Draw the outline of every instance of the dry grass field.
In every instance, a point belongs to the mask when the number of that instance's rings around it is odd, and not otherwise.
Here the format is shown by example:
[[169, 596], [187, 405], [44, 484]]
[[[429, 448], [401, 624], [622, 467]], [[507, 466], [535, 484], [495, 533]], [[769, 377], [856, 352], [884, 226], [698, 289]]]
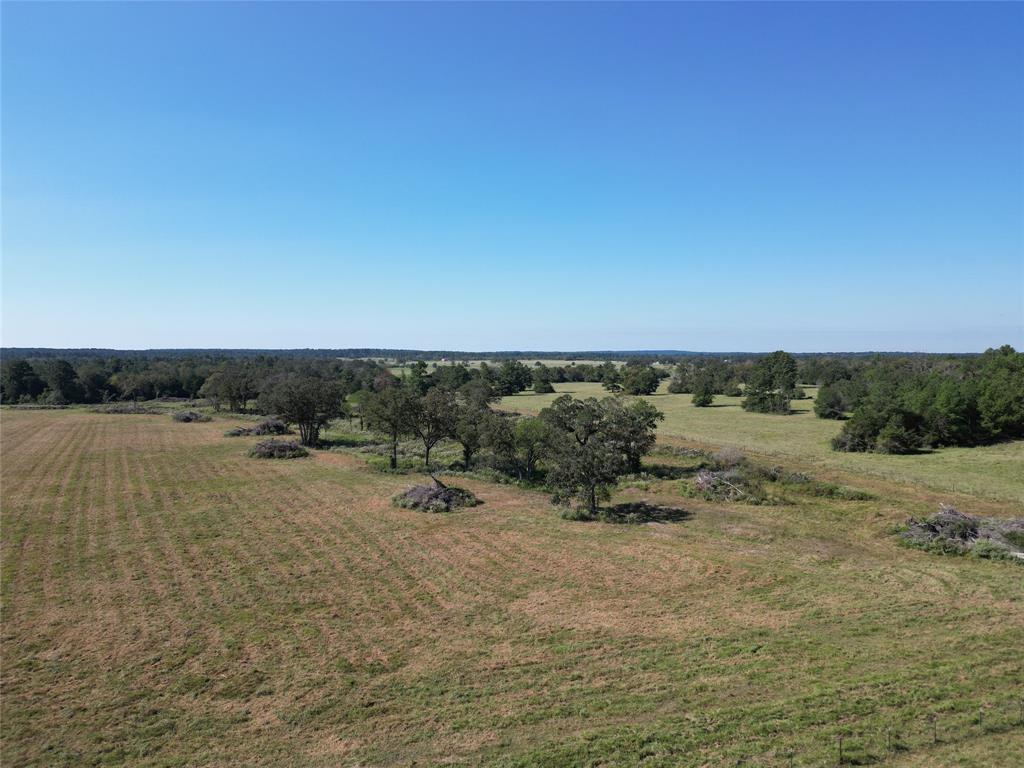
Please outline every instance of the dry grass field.
[[[248, 438], [224, 439], [232, 419], [182, 425], [165, 416], [105, 415], [79, 410], [2, 412], [2, 762], [4, 766], [179, 765], [391, 766], [396, 765], [604, 766], [835, 765], [840, 735], [848, 763], [911, 766], [1017, 766], [1024, 754], [1024, 570], [1014, 564], [937, 556], [897, 546], [892, 526], [953, 497], [967, 512], [1019, 515], [1024, 472], [1002, 480], [996, 493], [975, 493], [969, 478], [942, 487], [938, 469], [896, 469], [893, 476], [803, 448], [785, 451], [759, 419], [825, 432], [833, 423], [729, 413], [728, 407], [686, 416], [683, 404], [662, 428], [667, 440], [742, 444], [874, 494], [871, 502], [799, 498], [779, 507], [714, 504], [683, 498], [671, 479], [618, 492], [615, 502], [644, 501], [680, 509], [671, 522], [622, 525], [563, 521], [542, 494], [461, 477], [484, 505], [446, 516], [392, 508], [388, 498], [419, 478], [376, 473], [355, 453], [321, 451], [306, 459], [270, 462], [247, 458]], [[715, 431], [709, 420], [722, 416], [746, 432]], [[1012, 468], [1021, 469], [1019, 446], [1005, 449]], [[975, 452], [958, 460], [970, 471]], [[887, 728], [896, 751], [886, 752]]]

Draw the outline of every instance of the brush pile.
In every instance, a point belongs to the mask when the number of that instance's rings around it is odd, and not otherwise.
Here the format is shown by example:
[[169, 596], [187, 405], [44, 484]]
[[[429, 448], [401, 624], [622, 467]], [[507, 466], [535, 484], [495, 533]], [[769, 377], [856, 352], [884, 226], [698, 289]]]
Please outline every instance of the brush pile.
[[431, 478], [433, 482], [429, 485], [416, 485], [393, 497], [392, 501], [397, 507], [435, 513], [448, 512], [455, 509], [475, 506], [481, 503], [472, 493], [464, 489], [445, 485], [435, 478]]
[[920, 520], [910, 517], [905, 530], [900, 533], [901, 539], [908, 545], [943, 554], [967, 554], [990, 559], [1018, 559], [1024, 562], [1024, 518], [1003, 519], [974, 517], [960, 512], [952, 506], [943, 504], [934, 516]]

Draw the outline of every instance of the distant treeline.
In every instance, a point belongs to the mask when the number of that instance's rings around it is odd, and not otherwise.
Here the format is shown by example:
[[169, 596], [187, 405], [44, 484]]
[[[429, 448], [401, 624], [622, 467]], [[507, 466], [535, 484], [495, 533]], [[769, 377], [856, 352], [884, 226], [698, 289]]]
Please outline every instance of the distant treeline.
[[[321, 359], [352, 358], [374, 358], [394, 360], [401, 362], [454, 360], [459, 361], [498, 361], [510, 359], [623, 361], [633, 359], [672, 364], [687, 358], [756, 359], [768, 353], [734, 352], [703, 352], [680, 350], [606, 350], [584, 351], [507, 351], [469, 352], [454, 350], [426, 350], [371, 348], [320, 349], [168, 349], [124, 350], [97, 348], [35, 348], [8, 347], [0, 349], [2, 360], [25, 359], [63, 359], [67, 360], [104, 359], [132, 360], [137, 359], [169, 360], [191, 358], [213, 361], [267, 357]], [[974, 353], [944, 354], [899, 352], [855, 352], [851, 353], [794, 353], [797, 358], [835, 357], [840, 358], [905, 357], [944, 358], [970, 356]]]
[[[815, 409], [818, 417], [848, 420], [832, 445], [836, 450], [905, 453], [936, 446], [968, 446], [1024, 437], [1024, 355], [1007, 346], [977, 355], [793, 355], [780, 351], [765, 355], [693, 355], [675, 359], [668, 388], [670, 393], [692, 393], [695, 406], [710, 405], [716, 395], [742, 396], [746, 411], [789, 414], [791, 400], [806, 397], [801, 385], [819, 386]], [[346, 350], [352, 357], [309, 349], [310, 354], [254, 354], [243, 358], [206, 351], [162, 357], [89, 354], [65, 357], [5, 355], [0, 378], [0, 398], [5, 403], [69, 404], [164, 398], [206, 398], [215, 406], [240, 411], [283, 378], [300, 376], [333, 383], [344, 397], [381, 391], [398, 380], [380, 361], [356, 358], [396, 357], [396, 350]], [[652, 394], [669, 374], [665, 359], [637, 356], [620, 365], [611, 362], [526, 365], [511, 356], [472, 366], [420, 360], [407, 364], [401, 379], [420, 394], [435, 386], [454, 392], [473, 380], [485, 385], [489, 396], [507, 396], [530, 388], [539, 393], [554, 392], [553, 384], [565, 382], [601, 382], [609, 391], [637, 395]]]

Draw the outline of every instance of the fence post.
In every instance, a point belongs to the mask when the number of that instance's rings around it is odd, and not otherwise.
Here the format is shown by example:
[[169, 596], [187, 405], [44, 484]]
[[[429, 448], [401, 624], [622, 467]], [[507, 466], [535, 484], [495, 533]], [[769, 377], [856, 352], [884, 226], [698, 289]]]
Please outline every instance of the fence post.
[[837, 736], [838, 748], [838, 760], [837, 765], [842, 765], [844, 761], [843, 754], [843, 735]]
[[933, 744], [938, 744], [937, 733], [937, 715], [933, 713], [930, 717], [932, 726]]
[[891, 755], [892, 751], [892, 735], [891, 728], [886, 728], [886, 753]]

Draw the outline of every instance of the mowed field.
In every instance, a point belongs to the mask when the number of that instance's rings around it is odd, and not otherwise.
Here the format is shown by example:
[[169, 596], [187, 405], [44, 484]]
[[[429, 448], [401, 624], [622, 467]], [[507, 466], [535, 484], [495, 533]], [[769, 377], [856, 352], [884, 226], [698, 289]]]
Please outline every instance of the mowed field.
[[[934, 453], [893, 471], [872, 465], [891, 458], [831, 456], [786, 429], [826, 439], [838, 425], [803, 417], [758, 417], [732, 408], [692, 409], [686, 396], [654, 398], [670, 417], [662, 429], [666, 440], [741, 445], [875, 494], [870, 502], [802, 498], [774, 507], [706, 503], [680, 497], [676, 480], [621, 490], [615, 499], [678, 507], [674, 522], [621, 525], [563, 521], [543, 494], [461, 477], [485, 504], [451, 515], [430, 515], [391, 507], [390, 496], [422, 478], [373, 472], [356, 453], [322, 451], [300, 461], [266, 462], [245, 456], [251, 440], [223, 438], [233, 419], [182, 425], [163, 415], [108, 415], [79, 411], [3, 411], [0, 418], [2, 529], [2, 765], [573, 766], [834, 765], [840, 736], [847, 761], [907, 766], [1017, 766], [1024, 752], [1021, 702], [1024, 695], [1024, 570], [1014, 564], [935, 556], [897, 546], [891, 527], [952, 497], [964, 511], [998, 515], [1021, 514], [1020, 445], [955, 456], [960, 477], [944, 481]], [[504, 404], [526, 412], [543, 398], [524, 394]], [[897, 751], [886, 752], [887, 729]]]

